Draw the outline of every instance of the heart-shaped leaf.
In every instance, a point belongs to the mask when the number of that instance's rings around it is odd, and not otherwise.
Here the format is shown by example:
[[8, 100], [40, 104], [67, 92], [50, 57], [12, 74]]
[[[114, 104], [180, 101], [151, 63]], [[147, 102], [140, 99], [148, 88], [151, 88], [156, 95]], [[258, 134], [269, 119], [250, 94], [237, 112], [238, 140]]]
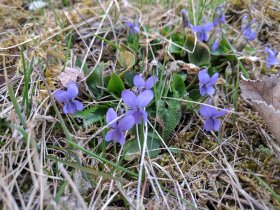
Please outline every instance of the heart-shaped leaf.
[[[161, 147], [161, 140], [156, 135], [152, 133], [148, 133], [147, 143], [147, 147], [149, 154], [150, 158], [153, 158], [157, 156], [160, 152], [159, 148]], [[140, 154], [141, 150], [140, 150], [138, 141], [137, 139], [133, 139], [125, 144], [124, 148], [125, 154], [124, 159], [127, 160], [132, 160], [138, 156], [140, 156]], [[146, 155], [148, 155], [147, 153]]]
[[93, 94], [96, 98], [100, 98], [102, 95], [103, 90], [99, 88], [103, 86], [103, 75], [104, 63], [99, 63], [94, 70], [93, 69], [91, 73], [88, 77], [86, 81], [89, 88], [92, 92]]
[[186, 44], [186, 48], [189, 50], [193, 50], [194, 46], [195, 46], [194, 52], [192, 53], [188, 53], [188, 58], [190, 62], [198, 66], [208, 65], [210, 61], [210, 51], [208, 47], [205, 43], [197, 41], [196, 46], [194, 37], [189, 36], [187, 39]]
[[[184, 38], [178, 34], [176, 33], [175, 33], [171, 35], [171, 39], [173, 43], [171, 45], [169, 48], [169, 52], [173, 54], [181, 54], [182, 50], [183, 49], [177, 46], [184, 46]], [[174, 43], [176, 44], [173, 44]]]
[[173, 74], [172, 90], [173, 92], [177, 92], [179, 97], [183, 97], [186, 91], [186, 87], [185, 86], [184, 81], [181, 76], [177, 74]]
[[114, 94], [119, 97], [121, 96], [121, 93], [124, 89], [124, 85], [122, 81], [118, 75], [114, 73], [111, 76], [111, 77], [108, 84], [108, 88], [109, 92], [113, 93]]

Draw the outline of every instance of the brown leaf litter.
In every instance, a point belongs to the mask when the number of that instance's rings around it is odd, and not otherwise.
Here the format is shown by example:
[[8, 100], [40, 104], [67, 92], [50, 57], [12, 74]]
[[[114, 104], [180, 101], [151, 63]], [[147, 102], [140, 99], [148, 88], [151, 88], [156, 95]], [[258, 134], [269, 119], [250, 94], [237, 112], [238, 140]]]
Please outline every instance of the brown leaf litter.
[[255, 110], [259, 112], [259, 113], [263, 118], [267, 124], [270, 130], [280, 145], [280, 86], [280, 79], [279, 75], [273, 75], [271, 76], [267, 76], [260, 80], [244, 80], [240, 82], [241, 94], [243, 98], [250, 101]]

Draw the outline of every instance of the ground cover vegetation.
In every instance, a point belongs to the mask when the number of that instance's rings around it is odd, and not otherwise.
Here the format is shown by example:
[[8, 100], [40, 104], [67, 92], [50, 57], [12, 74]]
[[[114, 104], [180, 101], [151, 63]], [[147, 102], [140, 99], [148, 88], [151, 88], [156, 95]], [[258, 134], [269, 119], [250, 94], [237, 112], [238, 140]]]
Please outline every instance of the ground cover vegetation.
[[[280, 3], [275, 0], [256, 1], [244, 0], [225, 1], [219, 0], [188, 0], [94, 1], [84, 0], [38, 1], [4, 0], [0, 5], [1, 20], [0, 53], [0, 209], [246, 209], [280, 209], [280, 144], [276, 126], [278, 118], [278, 96], [280, 92], [275, 84], [279, 84], [278, 74], [280, 63], [279, 45], [280, 21]], [[263, 109], [262, 99], [268, 104]]]

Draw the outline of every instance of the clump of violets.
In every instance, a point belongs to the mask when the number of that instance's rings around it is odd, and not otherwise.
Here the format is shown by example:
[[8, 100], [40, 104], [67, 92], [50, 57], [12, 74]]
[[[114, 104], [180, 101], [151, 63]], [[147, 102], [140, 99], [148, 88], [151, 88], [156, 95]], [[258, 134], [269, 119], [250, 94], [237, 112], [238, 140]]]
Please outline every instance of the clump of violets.
[[128, 90], [122, 90], [121, 97], [123, 101], [128, 108], [127, 112], [124, 113], [124, 117], [118, 120], [118, 116], [114, 109], [110, 108], [107, 112], [106, 117], [106, 122], [111, 129], [106, 133], [105, 139], [107, 142], [112, 140], [117, 142], [123, 145], [125, 142], [125, 132], [132, 128], [136, 124], [146, 123], [148, 119], [148, 114], [145, 109], [150, 103], [154, 97], [153, 91], [150, 90], [155, 84], [159, 79], [155, 76], [151, 76], [145, 81], [141, 74], [134, 76], [133, 82], [137, 89], [135, 92]]
[[149, 77], [146, 81], [144, 80], [141, 74], [137, 75], [135, 75], [133, 79], [133, 82], [135, 86], [140, 92], [144, 90], [148, 90], [153, 88], [154, 85], [158, 80], [157, 76], [153, 76]]
[[118, 118], [118, 114], [116, 112], [113, 108], [109, 108], [106, 115], [106, 122], [109, 126], [111, 128], [107, 133], [105, 137], [105, 141], [109, 142], [110, 141], [115, 141], [123, 145], [125, 144], [125, 133], [134, 126], [134, 120], [133, 116], [129, 115], [125, 115], [123, 118], [119, 119], [116, 118]]
[[277, 50], [275, 49], [273, 50], [268, 47], [266, 47], [264, 51], [264, 52], [266, 55], [266, 64], [267, 68], [269, 68], [273, 65], [278, 65], [279, 63], [278, 59], [277, 58]]
[[182, 8], [181, 13], [183, 19], [183, 23], [184, 27], [188, 28], [192, 28], [192, 26], [189, 20], [188, 12], [184, 9], [183, 10]]
[[213, 86], [216, 82], [218, 79], [219, 75], [220, 74], [216, 73], [211, 77], [210, 76], [207, 69], [202, 69], [204, 70], [200, 70], [198, 74], [198, 78], [200, 83], [199, 86], [199, 88], [201, 96], [205, 96], [206, 94], [210, 96], [212, 96], [215, 92], [215, 88]]
[[129, 33], [132, 34], [139, 34], [140, 32], [140, 28], [138, 24], [131, 22], [127, 22], [126, 25], [129, 29]]
[[73, 114], [77, 111], [79, 111], [83, 110], [84, 107], [82, 103], [75, 99], [78, 95], [78, 88], [75, 82], [71, 82], [67, 85], [67, 89], [66, 91], [60, 90], [55, 91], [54, 96], [57, 101], [61, 103], [64, 103], [63, 110], [64, 113], [67, 114]]
[[210, 23], [206, 23], [199, 26], [193, 26], [192, 29], [193, 31], [198, 33], [198, 38], [200, 41], [204, 41], [207, 42], [209, 38], [209, 33], [214, 27], [214, 25], [211, 21]]
[[204, 126], [204, 130], [209, 132], [212, 131], [219, 131], [221, 123], [220, 119], [219, 118], [223, 116], [228, 112], [224, 110], [218, 110], [213, 107], [205, 105], [201, 105], [200, 108], [200, 113], [205, 119]]
[[213, 21], [213, 25], [216, 26], [220, 24], [222, 24], [226, 22], [224, 11], [224, 5], [221, 5], [217, 7], [215, 11]]
[[242, 18], [241, 26], [241, 30], [242, 34], [247, 40], [251, 41], [255, 40], [255, 39], [257, 35], [258, 25], [258, 21], [255, 19], [254, 19], [249, 22], [249, 19], [247, 15], [244, 15]]

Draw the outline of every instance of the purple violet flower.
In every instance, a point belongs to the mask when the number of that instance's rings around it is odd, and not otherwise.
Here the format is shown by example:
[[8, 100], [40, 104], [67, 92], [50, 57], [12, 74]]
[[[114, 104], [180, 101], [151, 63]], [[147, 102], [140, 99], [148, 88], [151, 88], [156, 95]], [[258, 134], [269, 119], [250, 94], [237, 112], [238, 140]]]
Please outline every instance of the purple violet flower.
[[213, 23], [211, 21], [210, 23], [206, 23], [202, 25], [198, 26], [193, 26], [192, 29], [193, 31], [198, 33], [198, 39], [201, 41], [208, 41], [209, 37], [209, 33], [208, 32], [212, 30], [214, 27]]
[[249, 20], [248, 15], [244, 15], [241, 20], [241, 32], [244, 32], [247, 28], [247, 27], [249, 24]]
[[211, 96], [214, 94], [215, 90], [213, 86], [217, 80], [220, 74], [216, 73], [210, 78], [210, 77], [207, 71], [209, 70], [205, 69], [202, 69], [204, 70], [200, 70], [198, 74], [198, 78], [200, 83], [200, 88], [199, 86], [201, 96], [205, 96], [207, 93], [210, 97]]
[[127, 21], [126, 26], [130, 28], [129, 29], [130, 34], [139, 34], [140, 33], [140, 29], [138, 25], [139, 24], [131, 23], [133, 22], [128, 22]]
[[158, 80], [158, 77], [156, 76], [151, 76], [145, 81], [140, 73], [139, 75], [135, 75], [133, 79], [133, 84], [134, 82], [135, 87], [137, 87], [139, 91], [146, 89], [146, 90], [151, 89], [152, 89], [155, 84]]
[[215, 11], [214, 17], [213, 20], [213, 25], [216, 26], [220, 23], [225, 23], [226, 21], [225, 17], [224, 10], [223, 6], [218, 6]]
[[78, 88], [75, 82], [70, 82], [67, 87], [67, 91], [59, 90], [55, 91], [54, 96], [57, 101], [61, 103], [64, 103], [63, 110], [65, 114], [70, 113], [70, 114], [74, 114], [76, 111], [80, 111], [83, 110], [84, 107], [82, 103], [76, 100], [73, 100], [77, 97], [78, 93]]
[[272, 50], [268, 47], [266, 47], [264, 51], [265, 54], [267, 55], [266, 60], [266, 64], [267, 68], [269, 68], [273, 65], [278, 65], [279, 63], [278, 59], [277, 58], [277, 53], [276, 49]]
[[251, 20], [250, 25], [250, 33], [248, 37], [247, 37], [249, 41], [252, 41], [256, 39], [258, 29], [259, 25], [258, 21], [256, 19], [252, 19], [254, 20]]
[[242, 34], [247, 40], [251, 41], [255, 40], [256, 36], [257, 36], [258, 24], [257, 20], [255, 19], [254, 19], [249, 22], [248, 16], [246, 14], [244, 17], [243, 15], [241, 26], [241, 30]]
[[215, 34], [215, 40], [213, 44], [211, 49], [213, 52], [217, 50], [219, 46], [222, 39], [222, 31], [220, 29], [216, 29]]
[[184, 27], [188, 28], [192, 28], [192, 26], [189, 20], [188, 12], [184, 9], [182, 9], [181, 12], [183, 20], [183, 23]]
[[219, 38], [215, 40], [213, 44], [211, 49], [213, 52], [217, 50], [220, 44], [221, 40], [221, 38], [220, 40]]
[[123, 90], [121, 95], [124, 102], [128, 107], [130, 109], [127, 111], [127, 115], [130, 115], [134, 117], [134, 123], [137, 124], [141, 124], [143, 119], [144, 122], [147, 122], [148, 113], [145, 111], [145, 107], [153, 100], [154, 95], [152, 91], [150, 90], [145, 90], [137, 95], [133, 92], [129, 90]]
[[109, 142], [110, 141], [115, 141], [123, 145], [125, 144], [125, 132], [130, 129], [134, 126], [134, 120], [133, 116], [129, 115], [125, 115], [122, 119], [117, 120], [115, 119], [119, 117], [113, 108], [109, 108], [106, 115], [106, 122], [111, 128], [112, 129], [108, 131], [105, 137], [105, 141]]
[[221, 123], [219, 119], [217, 119], [221, 117], [227, 113], [227, 111], [223, 110], [217, 110], [214, 108], [209, 106], [203, 105], [201, 105], [200, 108], [200, 114], [204, 117], [206, 118], [204, 124], [204, 130], [209, 131], [209, 132], [215, 130], [215, 131], [219, 131], [219, 130]]

